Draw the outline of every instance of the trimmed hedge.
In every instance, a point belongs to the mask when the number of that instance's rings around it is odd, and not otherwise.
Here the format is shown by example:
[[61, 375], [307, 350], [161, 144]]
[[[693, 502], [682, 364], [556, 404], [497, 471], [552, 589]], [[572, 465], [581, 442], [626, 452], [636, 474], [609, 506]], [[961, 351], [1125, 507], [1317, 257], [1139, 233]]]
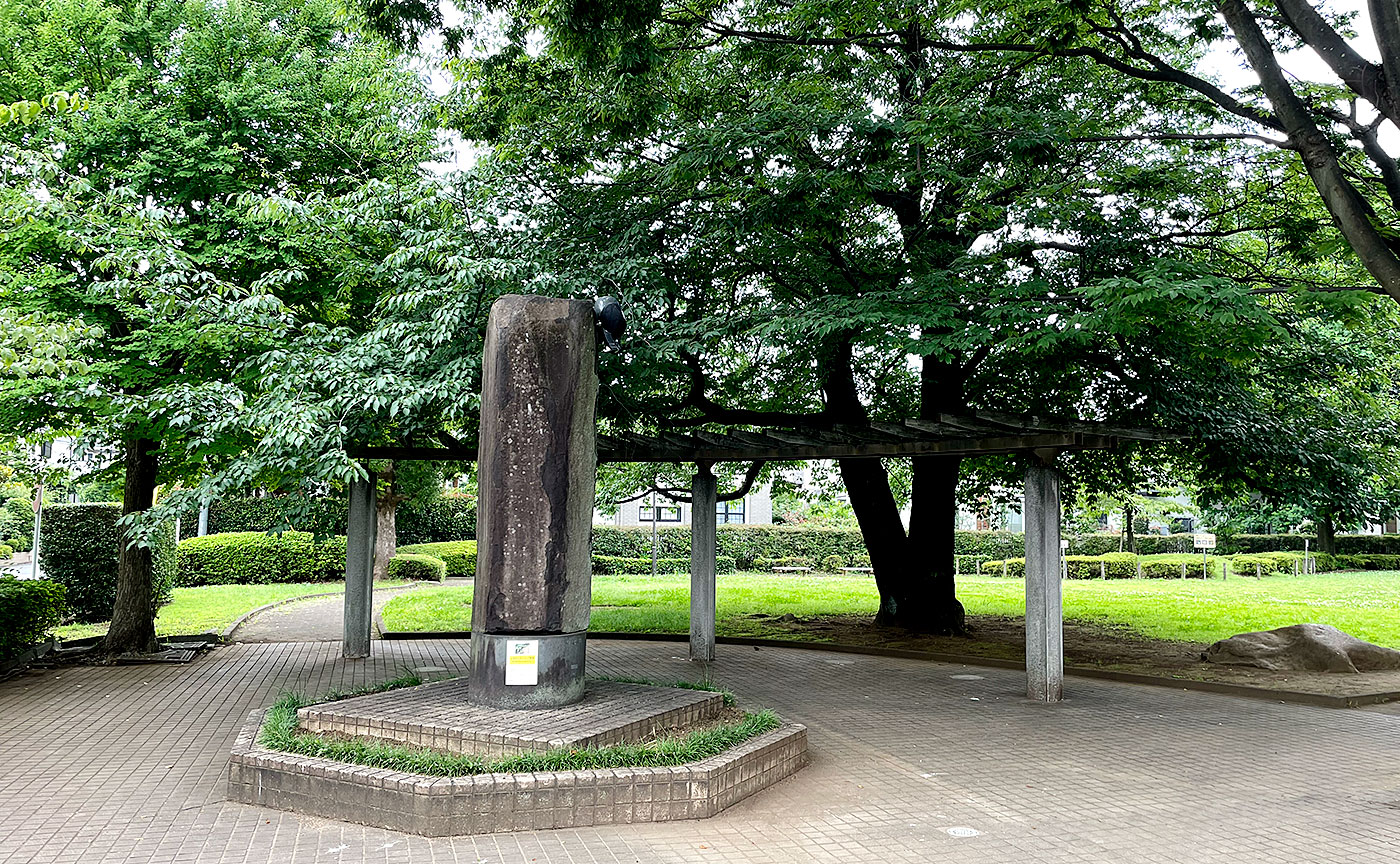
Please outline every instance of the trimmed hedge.
[[[1301, 534], [1285, 534], [1263, 535], [1239, 534], [1222, 540], [1227, 551], [1250, 554], [1269, 552], [1304, 552], [1305, 540], [1309, 550], [1316, 550], [1317, 542], [1316, 536]], [[1373, 535], [1369, 534], [1339, 534], [1334, 538], [1338, 555], [1400, 555], [1400, 534]]]
[[30, 551], [32, 547], [33, 518], [32, 503], [22, 498], [8, 498], [0, 508], [0, 541], [18, 552]]
[[[119, 547], [118, 520], [121, 515], [122, 505], [113, 503], [46, 505], [43, 516], [40, 555], [41, 568], [47, 577], [64, 586], [67, 606], [74, 619], [81, 623], [95, 623], [110, 620], [115, 601]], [[176, 568], [172, 523], [156, 532], [149, 542], [152, 553], [152, 578], [154, 598], [157, 606], [168, 602]]]
[[5, 623], [0, 629], [0, 661], [17, 656], [32, 644], [41, 640], [62, 621], [65, 608], [65, 591], [63, 585], [48, 579], [25, 580], [4, 576], [0, 578], [0, 621]]
[[[1069, 579], [1134, 578], [1140, 574], [1142, 578], [1180, 578], [1185, 563], [1187, 578], [1200, 578], [1202, 559], [1195, 555], [1180, 553], [1149, 556], [1113, 552], [1098, 556], [1065, 555], [1066, 574]], [[1019, 557], [985, 562], [979, 568], [984, 575], [1001, 576], [1005, 564], [1005, 576], [1013, 578], [1025, 578], [1025, 558]], [[1213, 557], [1209, 560], [1211, 577], [1219, 577], [1223, 572], [1222, 558]]]
[[[309, 499], [310, 516], [294, 525], [287, 525], [280, 509], [286, 500], [278, 497], [257, 498], [256, 497], [220, 499], [210, 506], [209, 533], [264, 532], [289, 528], [312, 533], [321, 536], [346, 534], [348, 503], [344, 497], [320, 497]], [[400, 505], [395, 517], [397, 542], [403, 545], [469, 540], [475, 539], [476, 521], [475, 500], [465, 496], [445, 495], [420, 506]]]
[[[650, 575], [652, 571], [652, 561], [651, 557], [625, 557], [601, 555], [593, 555], [592, 560], [592, 572], [596, 575]], [[691, 559], [687, 558], [658, 558], [657, 563], [657, 574], [689, 573]], [[732, 556], [716, 555], [716, 573], [735, 573], [735, 561]]]
[[288, 531], [280, 535], [252, 532], [216, 534], [184, 540], [178, 545], [176, 582], [183, 586], [226, 584], [259, 584], [343, 581], [346, 559], [346, 537], [332, 537], [316, 542], [310, 533]]
[[1400, 570], [1400, 555], [1378, 554], [1363, 554], [1359, 555], [1335, 555], [1335, 564], [1337, 569], [1352, 570]]
[[447, 564], [441, 559], [430, 555], [410, 553], [397, 553], [387, 564], [387, 578], [417, 581], [443, 581], [447, 574]]
[[472, 578], [476, 575], [477, 553], [477, 544], [475, 540], [459, 540], [398, 546], [396, 556], [402, 554], [417, 554], [428, 555], [442, 560], [446, 566], [446, 576], [453, 578]]

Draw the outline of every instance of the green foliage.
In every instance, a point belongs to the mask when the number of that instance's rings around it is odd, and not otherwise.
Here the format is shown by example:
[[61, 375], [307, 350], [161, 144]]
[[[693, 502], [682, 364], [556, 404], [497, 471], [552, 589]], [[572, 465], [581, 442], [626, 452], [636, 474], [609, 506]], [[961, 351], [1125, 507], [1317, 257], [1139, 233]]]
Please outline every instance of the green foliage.
[[1390, 554], [1340, 554], [1335, 557], [1335, 565], [1337, 569], [1346, 570], [1400, 570], [1400, 555]]
[[6, 500], [0, 508], [0, 540], [17, 552], [29, 551], [32, 547], [33, 515], [31, 502], [17, 497]]
[[[40, 556], [41, 568], [47, 577], [65, 586], [67, 607], [75, 620], [85, 623], [111, 619], [115, 602], [120, 543], [117, 522], [121, 515], [121, 505], [99, 503], [90, 504], [53, 505], [45, 508], [43, 517]], [[144, 542], [152, 551], [153, 615], [160, 604], [168, 601], [173, 583], [173, 524], [156, 527]]]
[[[596, 554], [592, 555], [592, 573], [600, 575], [651, 575], [653, 567], [651, 556], [641, 557], [624, 557]], [[658, 574], [689, 573], [691, 560], [687, 558], [657, 558], [656, 565]], [[732, 556], [716, 555], [716, 573], [730, 573], [735, 571], [735, 560]]]
[[399, 552], [388, 562], [387, 573], [388, 578], [394, 580], [425, 581], [443, 581], [447, 575], [447, 564], [441, 559], [431, 555]]
[[[1168, 553], [1144, 555], [1112, 552], [1097, 556], [1065, 555], [1066, 573], [1068, 579], [1089, 579], [1168, 578], [1181, 578], [1183, 564], [1187, 578], [1199, 578], [1202, 570], [1202, 556], [1183, 553]], [[984, 561], [980, 566], [980, 572], [987, 576], [1006, 576], [1014, 578], [1025, 578], [1025, 558]], [[1211, 576], [1216, 577], [1223, 573], [1222, 559], [1217, 556], [1209, 559]]]
[[0, 576], [0, 622], [4, 622], [0, 629], [0, 662], [14, 656], [41, 639], [60, 623], [65, 611], [64, 586], [51, 580], [22, 580], [7, 576]]
[[753, 570], [757, 572], [767, 572], [779, 568], [803, 568], [809, 570], [814, 568], [813, 558], [802, 556], [787, 556], [774, 558], [762, 557], [755, 557], [753, 564]]
[[327, 538], [317, 542], [311, 533], [287, 531], [279, 535], [256, 532], [216, 534], [186, 539], [178, 544], [176, 583], [183, 586], [230, 584], [260, 584], [339, 581], [344, 579], [346, 559], [346, 540], [344, 536]]
[[833, 554], [823, 558], [821, 563], [823, 571], [831, 573], [837, 573], [847, 566], [847, 557], [837, 554]]
[[[254, 531], [298, 530], [321, 535], [345, 534], [348, 506], [346, 496], [318, 497], [299, 495], [282, 495], [266, 497], [230, 497], [217, 500], [210, 507], [210, 533], [228, 533]], [[476, 525], [475, 497], [448, 494], [420, 503], [409, 502], [400, 506], [396, 513], [396, 531], [399, 546], [475, 539]]]
[[419, 554], [431, 556], [443, 561], [446, 567], [446, 577], [455, 578], [472, 578], [476, 575], [477, 555], [477, 543], [473, 540], [461, 540], [418, 544], [397, 547], [397, 554]]

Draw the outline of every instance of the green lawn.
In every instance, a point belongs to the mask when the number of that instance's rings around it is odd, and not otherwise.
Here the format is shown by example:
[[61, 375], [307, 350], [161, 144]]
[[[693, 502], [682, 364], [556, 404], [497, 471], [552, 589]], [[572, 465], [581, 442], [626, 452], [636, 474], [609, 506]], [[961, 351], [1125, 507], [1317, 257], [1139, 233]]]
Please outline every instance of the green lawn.
[[[1175, 580], [1073, 580], [1064, 582], [1065, 618], [1125, 628], [1152, 638], [1207, 642], [1243, 632], [1306, 622], [1330, 624], [1363, 639], [1400, 649], [1400, 572], [1331, 573], [1305, 577], [1235, 578], [1227, 581]], [[762, 620], [746, 617], [760, 612], [770, 615], [874, 614], [878, 597], [873, 581], [867, 577], [728, 574], [717, 579], [717, 630], [722, 635], [763, 635], [769, 631]], [[594, 576], [592, 630], [685, 633], [688, 627], [688, 576]], [[468, 630], [471, 616], [471, 589], [445, 587], [424, 589], [391, 600], [382, 613], [386, 630]], [[959, 580], [959, 596], [971, 615], [1024, 615], [1024, 587], [1021, 580], [966, 575]]]
[[[218, 631], [230, 625], [242, 615], [260, 606], [281, 600], [309, 595], [344, 591], [344, 583], [289, 583], [261, 585], [221, 585], [174, 589], [172, 601], [160, 609], [156, 621], [158, 635], [187, 635]], [[56, 628], [55, 633], [60, 639], [75, 639], [105, 634], [108, 625], [104, 623], [92, 624], [75, 624]], [[406, 584], [401, 582], [376, 582], [376, 588]]]

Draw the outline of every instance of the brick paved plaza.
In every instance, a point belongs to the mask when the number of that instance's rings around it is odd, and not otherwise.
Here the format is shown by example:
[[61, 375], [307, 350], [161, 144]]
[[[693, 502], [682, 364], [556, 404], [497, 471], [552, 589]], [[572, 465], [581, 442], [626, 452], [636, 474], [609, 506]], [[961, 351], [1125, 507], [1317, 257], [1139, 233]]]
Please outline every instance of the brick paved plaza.
[[[228, 751], [246, 714], [290, 687], [315, 693], [380, 680], [417, 665], [465, 669], [466, 642], [376, 642], [374, 661], [342, 662], [336, 643], [239, 644], [215, 651], [190, 665], [39, 670], [0, 684], [0, 862], [513, 862], [846, 861], [1067, 862], [1382, 862], [1400, 859], [1400, 714], [1301, 707], [1168, 689], [1070, 679], [1066, 703], [1042, 706], [1023, 699], [1024, 676], [1016, 672], [804, 651], [721, 646], [713, 677], [751, 705], [769, 706], [809, 727], [812, 764], [798, 775], [710, 820], [471, 837], [428, 839], [226, 802], [224, 779]], [[590, 644], [590, 672], [660, 679], [695, 675], [681, 645], [641, 642]]]

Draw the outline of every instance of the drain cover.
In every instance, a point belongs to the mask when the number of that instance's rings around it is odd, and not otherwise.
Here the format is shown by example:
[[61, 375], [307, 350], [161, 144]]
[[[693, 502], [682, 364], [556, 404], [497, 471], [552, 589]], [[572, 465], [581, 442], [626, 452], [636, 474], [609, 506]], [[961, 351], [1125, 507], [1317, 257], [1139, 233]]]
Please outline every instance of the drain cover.
[[985, 676], [974, 674], [955, 674], [949, 677], [955, 680], [985, 680]]
[[962, 826], [958, 826], [945, 829], [946, 833], [953, 837], [964, 838], [979, 836], [982, 832], [970, 827]]
[[413, 671], [419, 674], [423, 674], [444, 673], [449, 671], [446, 667], [434, 666], [424, 666], [414, 668]]

